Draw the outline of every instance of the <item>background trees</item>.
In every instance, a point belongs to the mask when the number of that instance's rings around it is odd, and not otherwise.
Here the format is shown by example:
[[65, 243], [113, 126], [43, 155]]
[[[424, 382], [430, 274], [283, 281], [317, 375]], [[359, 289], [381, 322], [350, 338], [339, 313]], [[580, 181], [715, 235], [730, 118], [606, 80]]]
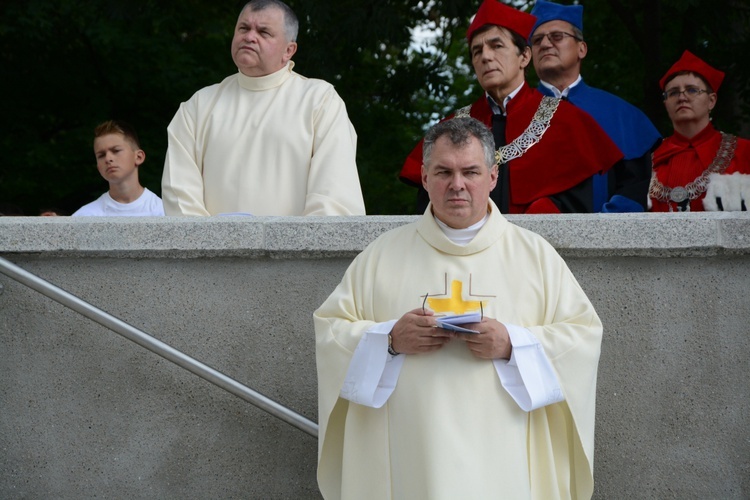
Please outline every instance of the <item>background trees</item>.
[[[0, 201], [19, 204], [27, 215], [35, 215], [42, 206], [58, 206], [70, 212], [107, 190], [95, 168], [91, 147], [93, 126], [106, 119], [119, 118], [131, 122], [138, 131], [148, 158], [141, 171], [142, 182], [158, 194], [166, 144], [166, 127], [181, 102], [203, 86], [217, 82], [235, 71], [228, 51], [235, 20], [244, 2], [129, 0], [27, 0], [6, 0], [0, 7], [0, 84], [3, 90], [0, 118]], [[302, 74], [331, 81], [345, 101], [359, 137], [358, 165], [369, 214], [412, 214], [414, 191], [397, 179], [402, 162], [430, 122], [475, 99], [479, 90], [466, 56], [464, 36], [470, 18], [479, 6], [479, 0], [318, 0], [311, 2], [288, 0], [302, 22], [295, 68]], [[658, 80], [686, 47], [729, 74], [721, 92], [715, 120], [723, 130], [750, 135], [744, 126], [750, 113], [750, 68], [742, 54], [750, 53], [750, 6], [740, 0], [580, 0], [585, 7], [584, 30], [590, 48], [583, 72], [588, 83], [611, 91], [644, 109], [664, 134], [672, 133], [659, 97]], [[416, 43], [412, 30], [436, 34], [429, 43]], [[534, 1], [513, 0], [517, 8], [530, 9]]]

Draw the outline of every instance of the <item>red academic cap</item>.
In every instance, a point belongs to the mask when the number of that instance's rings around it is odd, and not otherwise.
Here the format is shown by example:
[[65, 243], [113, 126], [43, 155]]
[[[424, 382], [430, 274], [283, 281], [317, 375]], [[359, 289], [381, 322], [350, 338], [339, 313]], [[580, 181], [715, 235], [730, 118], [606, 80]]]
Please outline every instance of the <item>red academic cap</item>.
[[536, 17], [511, 7], [496, 0], [484, 0], [477, 12], [467, 31], [466, 37], [468, 41], [471, 41], [473, 34], [480, 28], [486, 25], [495, 25], [503, 27], [512, 31], [518, 34], [527, 40], [536, 21]]
[[685, 50], [680, 58], [666, 73], [659, 82], [663, 91], [668, 79], [676, 73], [683, 71], [687, 71], [698, 74], [706, 80], [714, 92], [717, 92], [724, 78], [725, 73], [712, 67], [696, 56], [687, 50]]

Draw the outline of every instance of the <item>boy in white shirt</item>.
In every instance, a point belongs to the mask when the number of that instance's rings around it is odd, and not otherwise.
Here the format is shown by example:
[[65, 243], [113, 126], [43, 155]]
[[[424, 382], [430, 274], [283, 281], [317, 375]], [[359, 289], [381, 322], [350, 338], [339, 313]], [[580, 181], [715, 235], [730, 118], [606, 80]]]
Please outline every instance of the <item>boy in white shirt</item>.
[[76, 216], [165, 216], [162, 200], [152, 192], [140, 184], [138, 176], [138, 168], [145, 160], [146, 154], [140, 147], [138, 137], [134, 129], [124, 121], [110, 120], [95, 127], [94, 151], [97, 162], [97, 168], [102, 177], [109, 183], [109, 190], [96, 200], [84, 206], [71, 215]]

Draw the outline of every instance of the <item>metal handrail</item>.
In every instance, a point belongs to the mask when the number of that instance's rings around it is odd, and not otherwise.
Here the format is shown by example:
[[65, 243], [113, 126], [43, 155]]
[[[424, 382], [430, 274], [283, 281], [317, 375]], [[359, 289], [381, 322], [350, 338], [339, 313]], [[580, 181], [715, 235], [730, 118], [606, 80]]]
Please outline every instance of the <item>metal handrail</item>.
[[318, 438], [318, 425], [314, 422], [271, 399], [140, 330], [54, 285], [40, 278], [5, 259], [0, 256], [0, 272], [94, 321], [217, 386], [241, 398], [257, 407], [314, 437]]

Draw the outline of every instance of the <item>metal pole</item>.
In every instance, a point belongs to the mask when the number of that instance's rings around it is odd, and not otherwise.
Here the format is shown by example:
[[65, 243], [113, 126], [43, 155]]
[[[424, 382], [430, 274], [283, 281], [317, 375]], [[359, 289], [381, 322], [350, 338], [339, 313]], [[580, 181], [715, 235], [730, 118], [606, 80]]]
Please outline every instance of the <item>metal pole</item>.
[[28, 272], [0, 256], [0, 272], [94, 321], [102, 325], [145, 348], [225, 390], [245, 400], [259, 408], [316, 438], [318, 434], [318, 424], [291, 410], [271, 399], [151, 336], [52, 284]]

